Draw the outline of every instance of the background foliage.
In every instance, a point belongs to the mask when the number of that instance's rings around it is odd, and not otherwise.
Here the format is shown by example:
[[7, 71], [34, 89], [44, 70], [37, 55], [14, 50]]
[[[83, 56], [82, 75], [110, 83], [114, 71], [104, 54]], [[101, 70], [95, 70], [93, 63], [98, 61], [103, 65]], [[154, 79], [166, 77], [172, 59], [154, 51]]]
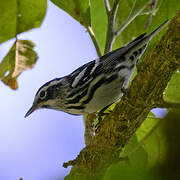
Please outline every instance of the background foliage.
[[[0, 43], [2, 43], [12, 38], [17, 38], [18, 34], [32, 29], [33, 28], [41, 27], [40, 26], [45, 16], [47, 5], [47, 0], [39, 0], [35, 1], [27, 0], [11, 0], [9, 1], [0, 1]], [[18, 76], [21, 72], [13, 74], [14, 70], [21, 69], [21, 71], [28, 69], [33, 66], [37, 59], [37, 56], [33, 49], [34, 45], [33, 43], [27, 40], [25, 41], [18, 41], [18, 38], [13, 46], [10, 50], [8, 54], [0, 64], [0, 78], [5, 84], [9, 86], [13, 89], [17, 89], [18, 85], [16, 80]], [[24, 46], [18, 46], [19, 42], [23, 42]], [[24, 57], [22, 61], [22, 55], [21, 59], [19, 54], [23, 55], [22, 52]], [[23, 66], [23, 68], [19, 67]]]
[[[117, 176], [124, 179], [145, 179], [149, 180], [154, 179], [159, 179], [166, 170], [170, 156], [170, 152], [173, 152], [180, 147], [177, 138], [179, 136], [178, 132], [179, 124], [178, 120], [180, 116], [179, 112], [175, 110], [169, 110], [170, 112], [165, 119], [158, 118], [155, 114], [150, 113], [147, 118], [135, 134], [119, 156], [123, 159], [117, 163], [110, 166], [107, 171], [103, 179], [105, 180], [116, 179]], [[37, 53], [33, 50], [34, 45], [31, 41], [23, 40], [18, 40], [18, 34], [40, 26], [44, 18], [46, 12], [47, 2], [46, 0], [38, 0], [34, 1], [28, 0], [13, 0], [9, 1], [0, 1], [0, 44], [12, 38], [16, 38], [16, 42], [9, 51], [5, 58], [0, 62], [0, 79], [7, 85], [14, 89], [18, 87], [16, 79], [24, 70], [33, 67], [37, 59]], [[180, 0], [150, 0], [122, 0], [120, 3], [115, 23], [115, 27], [120, 31], [120, 35], [117, 38], [113, 46], [113, 49], [120, 47], [145, 31], [150, 32], [166, 19], [171, 19], [180, 8]], [[56, 5], [65, 11], [87, 29], [91, 28], [95, 38], [99, 44], [102, 53], [106, 42], [106, 33], [108, 26], [106, 11], [105, 9], [103, 0], [75, 0], [50, 0]], [[180, 103], [180, 73], [178, 70], [173, 76], [164, 94], [164, 99], [170, 102], [175, 102]], [[147, 51], [147, 54], [160, 38], [162, 33], [153, 39]], [[170, 175], [173, 168], [173, 162], [172, 167], [168, 170]], [[169, 124], [177, 124], [169, 129]], [[179, 156], [172, 156], [171, 162], [172, 161]], [[111, 7], [114, 1], [110, 0]], [[172, 139], [177, 143], [173, 144]]]

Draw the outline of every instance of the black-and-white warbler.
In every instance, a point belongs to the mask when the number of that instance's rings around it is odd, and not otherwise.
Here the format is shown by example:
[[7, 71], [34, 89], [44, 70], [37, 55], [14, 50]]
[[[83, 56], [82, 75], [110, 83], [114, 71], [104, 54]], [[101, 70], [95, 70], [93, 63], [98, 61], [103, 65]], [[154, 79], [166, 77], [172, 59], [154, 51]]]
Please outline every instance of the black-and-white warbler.
[[163, 29], [168, 22], [167, 20], [149, 35], [145, 36], [145, 33], [141, 35], [126, 45], [120, 48], [110, 52], [99, 58], [95, 60], [89, 62], [80, 67], [68, 75], [63, 77], [54, 79], [48, 82], [41, 87], [37, 92], [34, 101], [33, 105], [26, 114], [25, 117], [29, 116], [32, 112], [40, 108], [47, 108], [54, 109], [77, 115], [91, 113], [99, 111], [105, 107], [121, 99], [123, 95], [123, 90], [126, 89], [134, 69], [138, 61], [144, 52], [150, 40], [162, 29]]

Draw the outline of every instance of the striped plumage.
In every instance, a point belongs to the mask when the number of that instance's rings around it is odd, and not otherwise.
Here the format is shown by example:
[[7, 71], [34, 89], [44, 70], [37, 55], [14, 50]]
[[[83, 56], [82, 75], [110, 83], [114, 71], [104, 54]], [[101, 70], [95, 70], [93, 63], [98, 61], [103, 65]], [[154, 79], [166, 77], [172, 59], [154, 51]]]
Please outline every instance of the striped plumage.
[[59, 110], [72, 114], [85, 114], [89, 113], [96, 112], [113, 103], [117, 101], [122, 97], [123, 93], [122, 89], [126, 89], [134, 69], [138, 61], [144, 52], [150, 40], [166, 25], [168, 21], [166, 21], [154, 31], [148, 35], [144, 33], [126, 45], [120, 48], [110, 52], [99, 58], [95, 60], [89, 62], [80, 67], [74, 71], [70, 74], [64, 77], [54, 79], [48, 82], [41, 87], [36, 94], [34, 102], [32, 107], [25, 116], [27, 116], [35, 110], [39, 108], [47, 108]]

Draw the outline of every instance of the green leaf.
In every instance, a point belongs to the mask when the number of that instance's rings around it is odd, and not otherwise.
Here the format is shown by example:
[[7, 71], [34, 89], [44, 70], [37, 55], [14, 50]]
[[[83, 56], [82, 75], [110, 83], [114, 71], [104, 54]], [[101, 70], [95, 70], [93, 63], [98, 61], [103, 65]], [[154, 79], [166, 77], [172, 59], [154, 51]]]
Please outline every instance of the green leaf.
[[[134, 135], [126, 146], [123, 150], [121, 154], [120, 155], [121, 158], [124, 159], [128, 158], [128, 163], [130, 163], [132, 168], [132, 166], [137, 167], [137, 166], [143, 168], [141, 167], [145, 167], [147, 164], [147, 154], [143, 147], [139, 143], [136, 135]], [[139, 158], [141, 158], [141, 161], [139, 161]]]
[[177, 70], [172, 77], [164, 94], [165, 94], [164, 97], [165, 100], [169, 102], [175, 102], [173, 103], [180, 102], [180, 71], [178, 70]]
[[84, 1], [80, 0], [51, 0], [53, 3], [65, 11], [69, 14], [75, 19], [81, 23], [79, 24], [81, 24], [87, 28], [89, 26], [91, 26], [91, 20], [90, 9], [89, 0], [82, 0]]
[[18, 87], [17, 78], [23, 71], [27, 69], [31, 69], [33, 67], [37, 60], [37, 55], [35, 51], [33, 50], [34, 46], [34, 43], [28, 40], [16, 40], [16, 41], [6, 56], [0, 64], [0, 79], [7, 85], [13, 89], [17, 89]]
[[[179, 121], [180, 113], [177, 109], [176, 111], [172, 111], [163, 119], [159, 119], [155, 117], [151, 112], [147, 118], [142, 125], [131, 139], [130, 141], [125, 147], [120, 157], [123, 157], [119, 162], [110, 166], [106, 172], [103, 180], [114, 180], [118, 179], [129, 180], [133, 179], [134, 180], [150, 180], [161, 179], [167, 176], [170, 177], [167, 179], [179, 179], [179, 151], [180, 146], [179, 139], [179, 129], [180, 125]], [[128, 160], [124, 159], [128, 156]]]
[[136, 132], [139, 144], [143, 146], [148, 155], [148, 166], [151, 167], [164, 160], [163, 159], [163, 158], [166, 151], [166, 145], [165, 141], [164, 136], [162, 133], [162, 129], [161, 125], [162, 119], [157, 118], [152, 112], [150, 112], [147, 118]]
[[121, 159], [118, 163], [111, 165], [108, 169], [105, 175], [103, 180], [107, 180], [118, 179], [130, 180], [132, 179], [139, 180], [143, 180], [145, 179], [150, 180], [159, 179], [159, 174], [156, 172], [160, 171], [159, 164], [161, 161], [162, 163], [164, 159], [165, 158], [161, 156], [166, 154], [166, 146], [164, 134], [162, 130], [162, 127], [160, 123], [160, 119], [155, 116], [152, 112], [150, 112], [147, 118], [136, 132], [129, 142], [124, 148], [120, 155]]
[[[156, 12], [152, 19], [152, 23], [150, 25], [148, 29], [148, 32], [150, 32], [154, 30], [156, 28], [163, 22], [167, 19], [169, 19], [171, 20], [179, 10], [180, 8], [180, 1], [178, 0], [170, 0], [172, 1], [166, 0], [159, 0], [157, 6]], [[150, 44], [149, 45], [148, 51], [154, 47], [157, 42], [158, 39], [159, 41], [162, 35], [165, 30], [165, 29], [157, 35], [152, 39]], [[147, 23], [147, 18], [146, 21]], [[148, 19], [148, 16], [147, 17]]]
[[136, 132], [136, 133], [138, 140], [138, 141], [142, 141], [143, 139], [147, 137], [147, 135], [152, 135], [150, 134], [154, 132], [151, 131], [155, 130], [155, 129], [157, 126], [160, 120], [160, 119], [155, 116], [152, 112], [150, 112], [147, 117], [145, 121], [144, 121], [140, 127]]
[[4, 42], [16, 36], [17, 34], [30, 30], [30, 29], [40, 27], [41, 24], [45, 16], [46, 11], [47, 7], [47, 0], [34, 0], [36, 1], [30, 0], [10, 0], [4, 1], [6, 0], [1, 0], [0, 3], [0, 43]]
[[[117, 13], [116, 26], [116, 30], [120, 27], [126, 27], [120, 34], [116, 40], [113, 46], [113, 49], [119, 48], [130, 41], [134, 38], [147, 31], [148, 33], [152, 31], [156, 28], [167, 19], [171, 19], [176, 13], [180, 8], [180, 1], [178, 0], [171, 0], [173, 1], [166, 0], [162, 0], [158, 1], [157, 5], [153, 13], [152, 20], [151, 22], [150, 20], [150, 25], [146, 29], [145, 27], [151, 15], [152, 7], [152, 6], [147, 4], [151, 1], [147, 0], [122, 0], [121, 2], [120, 0], [119, 8]], [[95, 35], [98, 40], [102, 50], [105, 46], [106, 33], [107, 29], [107, 17], [104, 6], [103, 1], [101, 1], [91, 0], [91, 9], [92, 25]], [[149, 50], [150, 50], [161, 36], [163, 32], [161, 32], [152, 40], [148, 49]], [[110, 0], [111, 8], [114, 1], [115, 0]]]
[[121, 155], [121, 160], [117, 163], [110, 166], [104, 176], [103, 180], [114, 180], [118, 178], [119, 179], [130, 180], [132, 179], [143, 180], [148, 178], [145, 178], [149, 176], [146, 167], [147, 163], [147, 155], [146, 151], [141, 147], [143, 146], [138, 146], [138, 148], [134, 151], [133, 151], [137, 146], [138, 143], [136, 135], [135, 137], [134, 135], [128, 144], [124, 149], [124, 150]]
[[106, 12], [104, 6], [103, 0], [93, 0], [89, 1], [91, 2], [91, 12], [92, 26], [94, 33], [100, 45], [102, 51], [104, 49], [105, 45], [106, 36], [107, 26], [107, 17]]
[[[122, 3], [120, 3], [120, 7], [118, 11], [117, 20], [116, 22], [118, 26], [122, 26], [129, 21], [127, 20], [130, 19], [134, 16], [138, 15], [127, 27], [120, 35], [117, 39], [114, 45], [114, 48], [117, 48], [130, 41], [134, 38], [143, 33], [147, 31], [148, 33], [152, 31], [156, 28], [167, 19], [171, 19], [176, 13], [180, 8], [180, 1], [176, 0], [168, 1], [169, 0], [158, 1], [156, 8], [152, 17], [152, 22], [151, 20], [147, 29], [145, 27], [151, 15], [152, 8], [149, 4], [139, 15], [138, 13], [150, 2], [146, 0], [134, 1], [129, 0], [127, 1], [122, 1]], [[160, 35], [157, 35], [151, 42], [149, 48], [150, 49], [151, 49], [160, 37]], [[128, 10], [123, 12], [123, 8]], [[162, 31], [161, 33], [158, 34], [162, 34]]]
[[121, 28], [121, 32], [120, 35], [115, 42], [113, 48], [117, 48], [124, 45], [125, 44], [130, 41], [134, 38], [143, 33], [145, 32], [144, 27], [143, 22], [144, 24], [145, 17], [142, 13], [147, 5], [149, 1], [150, 0], [128, 0], [126, 1], [122, 1], [120, 4], [117, 14], [116, 25], [116, 29], [117, 29]]
[[[117, 39], [114, 45], [114, 48], [117, 48], [128, 42], [132, 40], [132, 38], [136, 37], [141, 34], [147, 31], [148, 33], [152, 31], [156, 28], [167, 19], [171, 19], [176, 13], [180, 8], [180, 1], [176, 0], [168, 1], [170, 0], [160, 0], [162, 1], [158, 1], [158, 3], [153, 16], [152, 15], [152, 20], [150, 24], [147, 29], [145, 29], [145, 25], [146, 25], [150, 16], [151, 8], [149, 5], [141, 14], [137, 16], [135, 20], [130, 24], [128, 26], [120, 35]], [[121, 19], [116, 23], [119, 25], [123, 24], [123, 19], [126, 23], [127, 14], [127, 12], [124, 12], [121, 3], [120, 4], [120, 8], [118, 12], [118, 18], [116, 19]], [[133, 12], [131, 16], [135, 15], [144, 5], [148, 3], [148, 1], [146, 0], [142, 0], [140, 1], [133, 1], [137, 3], [136, 4], [134, 8]], [[161, 36], [163, 31], [153, 38], [149, 46], [148, 50], [152, 49], [157, 41], [160, 37]], [[132, 1], [130, 4], [130, 0], [125, 2], [130, 5], [131, 3], [131, 9], [133, 6]], [[126, 14], [126, 18], [125, 19], [125, 15], [124, 15], [124, 19], [122, 18], [123, 14]], [[128, 7], [124, 5], [124, 9], [128, 9]], [[126, 3], [123, 1], [122, 1], [122, 2]]]

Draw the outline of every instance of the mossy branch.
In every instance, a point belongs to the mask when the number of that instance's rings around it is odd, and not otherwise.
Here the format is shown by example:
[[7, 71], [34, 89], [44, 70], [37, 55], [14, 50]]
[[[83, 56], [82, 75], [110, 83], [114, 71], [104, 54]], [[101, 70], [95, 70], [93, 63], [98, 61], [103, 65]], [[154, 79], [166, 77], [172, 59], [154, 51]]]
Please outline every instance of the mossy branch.
[[177, 103], [167, 102], [162, 99], [162, 101], [161, 99], [158, 103], [157, 101], [157, 104], [155, 104], [156, 107], [163, 108], [180, 108], [180, 103]]
[[85, 180], [90, 179], [101, 179], [105, 172], [107, 168], [110, 164], [119, 160], [119, 154], [123, 148], [128, 142], [138, 128], [146, 118], [151, 109], [158, 106], [163, 97], [163, 93], [167, 85], [176, 69], [180, 68], [180, 53], [179, 49], [180, 45], [180, 10], [177, 15], [171, 22], [167, 31], [154, 49], [139, 66], [139, 71], [138, 73], [132, 82], [130, 88], [128, 92], [117, 105], [111, 114], [105, 117], [105, 119], [100, 122], [100, 125], [96, 134], [93, 138], [90, 144], [83, 149], [75, 160], [66, 163], [66, 165], [73, 165], [70, 173], [65, 179], [76, 177], [80, 177]]

